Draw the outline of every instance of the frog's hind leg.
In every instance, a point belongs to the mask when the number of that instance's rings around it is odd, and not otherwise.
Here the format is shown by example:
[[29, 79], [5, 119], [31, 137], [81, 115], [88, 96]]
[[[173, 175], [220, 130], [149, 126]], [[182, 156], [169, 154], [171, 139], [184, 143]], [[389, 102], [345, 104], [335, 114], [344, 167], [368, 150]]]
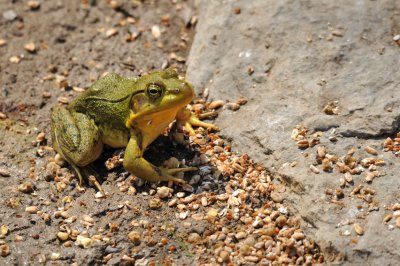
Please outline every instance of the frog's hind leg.
[[[93, 120], [92, 120], [84, 114], [71, 111], [63, 107], [58, 107], [53, 112], [51, 117], [52, 123], [52, 136], [54, 149], [70, 164], [79, 177], [79, 182], [81, 186], [86, 173], [85, 169], [87, 165], [96, 160], [101, 154], [103, 146], [101, 140], [99, 131]], [[104, 192], [100, 185], [97, 181], [92, 183], [104, 194]]]

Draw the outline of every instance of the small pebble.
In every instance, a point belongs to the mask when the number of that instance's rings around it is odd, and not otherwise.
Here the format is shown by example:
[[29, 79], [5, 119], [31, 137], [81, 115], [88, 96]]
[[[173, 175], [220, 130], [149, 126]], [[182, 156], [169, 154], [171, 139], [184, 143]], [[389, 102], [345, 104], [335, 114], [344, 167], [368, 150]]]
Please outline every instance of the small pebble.
[[280, 228], [281, 228], [286, 225], [287, 221], [287, 219], [284, 215], [280, 215], [275, 221], [275, 224]]
[[164, 199], [170, 196], [170, 195], [172, 191], [172, 189], [168, 187], [164, 186], [160, 187], [158, 187], [157, 190], [157, 196], [162, 199]]
[[45, 140], [45, 133], [44, 132], [40, 132], [37, 136], [36, 139], [37, 142], [39, 143]]
[[21, 60], [18, 56], [12, 56], [9, 58], [9, 62], [12, 63], [18, 64]]
[[219, 253], [219, 257], [221, 258], [222, 262], [229, 262], [230, 260], [229, 253], [227, 251], [223, 250]]
[[192, 233], [188, 235], [187, 241], [190, 243], [195, 243], [199, 242], [201, 238], [199, 234], [197, 233]]
[[6, 244], [1, 244], [0, 247], [0, 254], [3, 258], [4, 257], [8, 256], [11, 252], [10, 247]]
[[84, 248], [89, 248], [92, 244], [93, 240], [89, 238], [81, 235], [78, 235], [75, 242], [75, 245], [77, 245]]
[[294, 232], [296, 233], [293, 233], [292, 237], [296, 240], [301, 240], [305, 238], [305, 235], [304, 234], [299, 232]]
[[7, 43], [7, 41], [3, 39], [0, 39], [0, 47], [5, 46]]
[[372, 155], [378, 155], [378, 151], [375, 149], [369, 146], [368, 145], [365, 149], [366, 152]]
[[222, 100], [214, 100], [216, 101], [211, 102], [208, 107], [211, 109], [217, 109], [223, 106], [224, 105], [224, 101]]
[[236, 111], [240, 109], [240, 105], [236, 103], [226, 103], [225, 105], [228, 110]]
[[359, 234], [360, 236], [364, 234], [364, 230], [362, 226], [360, 224], [356, 223], [353, 224], [354, 229], [358, 236]]
[[118, 33], [118, 30], [114, 28], [110, 28], [112, 29], [107, 30], [105, 34], [107, 38], [114, 36]]
[[330, 33], [334, 36], [339, 37], [343, 37], [343, 32], [340, 32], [342, 31], [335, 29], [337, 30], [334, 30]]
[[34, 42], [31, 42], [24, 45], [25, 50], [26, 50], [31, 53], [35, 53], [36, 51], [36, 47]]
[[25, 208], [25, 212], [32, 214], [34, 214], [38, 212], [38, 208], [35, 206], [29, 206]]
[[152, 210], [158, 209], [162, 207], [162, 203], [160, 199], [158, 198], [153, 198], [149, 200], [149, 205], [150, 209], [154, 209]]
[[310, 169], [313, 173], [318, 174], [320, 173], [320, 171], [316, 166], [312, 165], [310, 165]]
[[5, 236], [9, 233], [9, 229], [8, 228], [6, 225], [2, 225], [0, 228], [0, 235]]
[[271, 194], [271, 198], [275, 203], [279, 203], [283, 202], [284, 198], [284, 195], [281, 193], [276, 192], [272, 192]]
[[135, 245], [139, 245], [141, 241], [141, 234], [137, 231], [130, 231], [128, 235], [128, 239], [134, 243]]
[[158, 25], [154, 25], [153, 27], [152, 25], [151, 32], [152, 34], [156, 39], [160, 37], [161, 35], [161, 31]]
[[5, 168], [0, 168], [0, 176], [5, 177], [9, 177], [11, 175], [10, 171]]
[[24, 183], [19, 185], [18, 187], [18, 191], [25, 193], [29, 193], [33, 192], [33, 186], [31, 182], [26, 182]]
[[59, 232], [57, 233], [57, 237], [60, 241], [64, 241], [68, 240], [69, 237], [68, 233], [64, 232]]
[[18, 16], [13, 10], [6, 10], [8, 11], [4, 11], [2, 14], [3, 18], [7, 21], [11, 21], [15, 20]]
[[213, 218], [217, 217], [218, 213], [218, 211], [216, 209], [212, 208], [210, 208], [207, 213], [207, 215], [208, 217], [213, 219]]
[[32, 1], [28, 1], [27, 4], [30, 9], [30, 10], [34, 11], [32, 10], [38, 10], [40, 7], [40, 3], [39, 1], [31, 0]]
[[55, 261], [59, 259], [60, 255], [60, 253], [54, 252], [52, 252], [50, 256], [50, 259], [53, 261]]
[[399, 229], [400, 228], [400, 216], [396, 218], [396, 225]]
[[183, 198], [185, 196], [185, 192], [179, 192], [175, 195], [179, 198]]
[[240, 232], [239, 232], [235, 234], [235, 238], [239, 240], [242, 239], [246, 238], [247, 234], [247, 233], [242, 231]]

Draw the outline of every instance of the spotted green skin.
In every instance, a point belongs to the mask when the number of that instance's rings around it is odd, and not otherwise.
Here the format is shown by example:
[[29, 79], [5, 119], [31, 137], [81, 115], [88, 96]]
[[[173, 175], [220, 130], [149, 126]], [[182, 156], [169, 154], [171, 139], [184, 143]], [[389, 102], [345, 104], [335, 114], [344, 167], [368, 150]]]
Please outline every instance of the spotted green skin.
[[[177, 173], [177, 169], [168, 170], [156, 167], [143, 158], [143, 153], [147, 146], [156, 139], [175, 118], [185, 123], [189, 118], [185, 106], [194, 98], [194, 92], [192, 86], [184, 80], [179, 79], [177, 73], [170, 69], [162, 71], [156, 71], [136, 79], [128, 79], [115, 74], [109, 74], [95, 82], [88, 90], [84, 92], [66, 107], [58, 107], [53, 110], [51, 117], [51, 131], [54, 149], [69, 162], [78, 174], [81, 182], [83, 177], [82, 173], [84, 168], [100, 156], [104, 144], [116, 148], [126, 147], [124, 158], [124, 168], [133, 174], [149, 181], [171, 181], [181, 183], [185, 181], [174, 177], [171, 173]], [[154, 95], [154, 86], [159, 89]], [[184, 172], [186, 168], [178, 168]]]

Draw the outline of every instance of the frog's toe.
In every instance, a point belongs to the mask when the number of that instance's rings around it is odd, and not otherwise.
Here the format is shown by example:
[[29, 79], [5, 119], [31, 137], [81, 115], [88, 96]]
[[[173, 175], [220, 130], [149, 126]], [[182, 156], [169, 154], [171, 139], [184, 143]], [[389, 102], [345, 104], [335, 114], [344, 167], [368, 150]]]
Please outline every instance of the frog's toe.
[[197, 116], [193, 115], [192, 115], [189, 120], [185, 123], [185, 127], [188, 132], [192, 135], [195, 135], [195, 131], [193, 130], [192, 126], [197, 126], [218, 131], [219, 129], [216, 125], [209, 123], [204, 122], [200, 120]]
[[161, 172], [160, 181], [171, 181], [178, 184], [183, 184], [181, 185], [188, 183], [184, 180], [176, 177], [174, 175], [181, 172], [185, 172], [194, 171], [198, 169], [195, 167], [185, 167], [183, 168], [160, 168]]
[[105, 192], [95, 176], [94, 175], [90, 175], [88, 178], [89, 182], [97, 188], [102, 195], [103, 197], [107, 197], [106, 196]]
[[185, 167], [181, 168], [164, 168], [161, 170], [170, 175], [175, 175], [176, 173], [183, 172], [187, 172], [194, 171], [198, 169], [197, 167]]

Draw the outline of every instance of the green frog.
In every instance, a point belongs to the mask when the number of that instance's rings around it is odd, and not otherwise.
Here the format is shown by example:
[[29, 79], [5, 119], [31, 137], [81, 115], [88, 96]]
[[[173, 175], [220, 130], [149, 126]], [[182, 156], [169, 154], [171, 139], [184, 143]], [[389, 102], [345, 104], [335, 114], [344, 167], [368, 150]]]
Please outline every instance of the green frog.
[[[51, 117], [51, 132], [54, 149], [71, 165], [78, 175], [80, 184], [82, 183], [86, 167], [101, 155], [104, 144], [117, 149], [126, 147], [123, 162], [124, 168], [132, 174], [148, 181], [170, 181], [181, 184], [186, 182], [173, 175], [179, 172], [193, 171], [197, 168], [191, 167], [167, 169], [155, 166], [142, 157], [147, 147], [175, 120], [179, 123], [184, 125], [190, 134], [194, 134], [193, 126], [200, 126], [217, 130], [215, 125], [200, 121], [198, 117], [191, 113], [185, 106], [193, 100], [194, 92], [192, 85], [186, 81], [179, 78], [177, 72], [171, 69], [156, 71], [138, 78], [131, 79], [122, 77], [116, 74], [109, 74], [101, 78], [66, 107], [56, 107], [53, 111]], [[90, 179], [103, 195], [105, 194], [98, 181], [92, 175]]]

